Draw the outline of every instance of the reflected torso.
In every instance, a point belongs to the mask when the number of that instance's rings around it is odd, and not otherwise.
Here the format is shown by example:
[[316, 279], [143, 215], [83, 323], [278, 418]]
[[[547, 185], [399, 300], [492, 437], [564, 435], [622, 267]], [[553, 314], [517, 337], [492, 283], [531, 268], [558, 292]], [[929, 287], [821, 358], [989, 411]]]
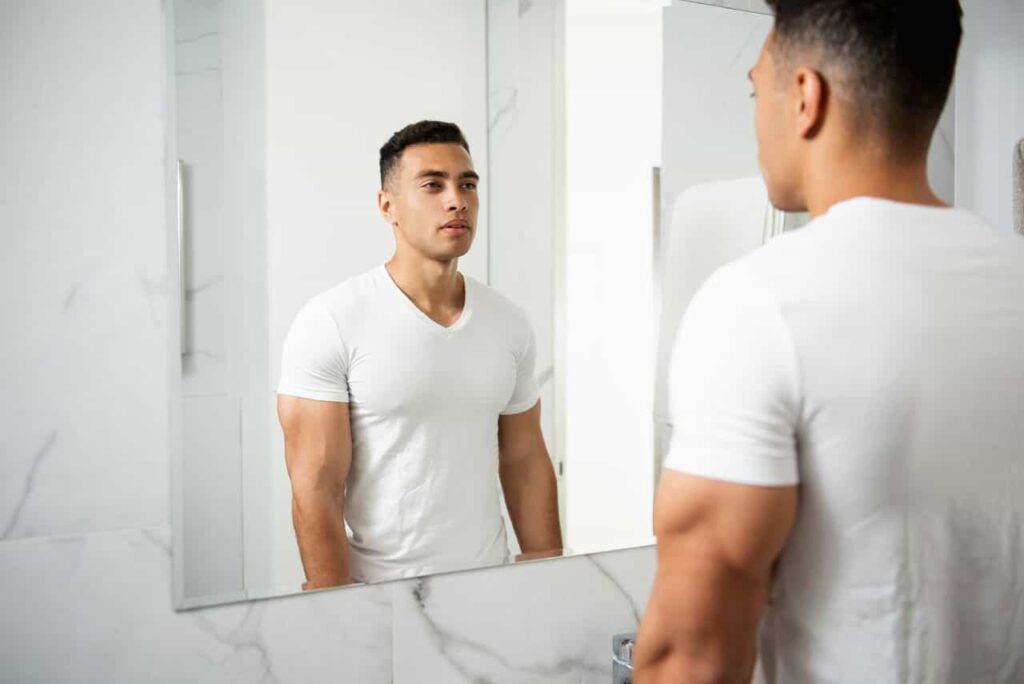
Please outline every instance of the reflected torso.
[[499, 414], [506, 408], [516, 389], [517, 365], [530, 335], [524, 318], [506, 299], [466, 277], [466, 302], [461, 317], [447, 329], [426, 317], [396, 286], [382, 266], [317, 296], [339, 330], [346, 366], [354, 453], [346, 490], [346, 521], [350, 531], [351, 568], [354, 579], [372, 581], [505, 562], [508, 553], [497, 482]]

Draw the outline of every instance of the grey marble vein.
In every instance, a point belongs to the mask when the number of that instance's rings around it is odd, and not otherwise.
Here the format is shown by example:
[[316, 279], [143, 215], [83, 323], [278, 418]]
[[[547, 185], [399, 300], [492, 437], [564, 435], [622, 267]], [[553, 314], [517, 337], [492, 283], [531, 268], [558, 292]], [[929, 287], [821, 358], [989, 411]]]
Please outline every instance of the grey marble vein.
[[641, 622], [642, 611], [622, 585], [617, 581], [608, 569], [604, 567], [595, 556], [584, 556], [595, 568], [599, 573], [603, 575], [624, 598], [629, 606], [637, 625]]
[[510, 95], [505, 102], [500, 105], [495, 111], [489, 122], [489, 130], [493, 132], [501, 121], [505, 117], [516, 109], [517, 103], [517, 90], [513, 88], [510, 92]]
[[740, 45], [740, 46], [729, 66], [730, 68], [735, 66], [744, 56], [754, 39], [759, 35], [762, 30], [760, 24], [755, 24], [744, 38]]
[[31, 465], [25, 479], [22, 492], [15, 506], [11, 516], [0, 538], [5, 540], [10, 538], [19, 523], [26, 504], [32, 494], [35, 478], [40, 467], [55, 445], [57, 441], [58, 434], [57, 430], [52, 430], [48, 436], [41, 448], [37, 450], [32, 459]]
[[218, 285], [224, 281], [224, 276], [215, 276], [195, 286], [186, 289], [186, 299], [190, 301], [197, 295]]
[[158, 334], [162, 334], [163, 330], [162, 318], [161, 313], [168, 284], [168, 277], [167, 273], [162, 274], [158, 279], [151, 279], [141, 272], [138, 275], [141, 290], [147, 302], [151, 320]]
[[177, 45], [192, 44], [211, 37], [215, 37], [220, 35], [220, 31], [212, 31], [198, 34], [192, 37], [179, 39], [175, 41]]
[[416, 581], [412, 589], [412, 593], [422, 617], [428, 628], [430, 637], [438, 651], [452, 667], [468, 681], [478, 684], [490, 684], [493, 680], [488, 677], [486, 673], [474, 672], [468, 664], [459, 661], [455, 652], [461, 649], [489, 658], [508, 670], [536, 677], [549, 677], [573, 673], [587, 673], [604, 676], [608, 674], [605, 668], [599, 667], [577, 658], [560, 658], [551, 664], [515, 665], [497, 650], [456, 634], [444, 628], [430, 616], [427, 605], [430, 591], [428, 577]]
[[190, 70], [176, 71], [176, 76], [187, 76], [204, 74], [211, 73], [221, 73], [221, 67], [207, 67], [205, 68]]
[[75, 282], [70, 288], [65, 298], [62, 309], [63, 312], [67, 312], [74, 304], [77, 298], [80, 285]]
[[166, 556], [170, 557], [172, 553], [171, 545], [167, 540], [149, 529], [140, 529], [139, 532], [141, 536], [162, 551]]
[[211, 636], [219, 643], [229, 648], [235, 653], [252, 650], [258, 654], [262, 671], [261, 676], [258, 681], [272, 684], [279, 681], [273, 669], [269, 652], [259, 635], [259, 628], [263, 610], [261, 605], [250, 603], [245, 606], [242, 618], [234, 628], [223, 634], [209, 617], [202, 612], [193, 613], [193, 620], [200, 629]]

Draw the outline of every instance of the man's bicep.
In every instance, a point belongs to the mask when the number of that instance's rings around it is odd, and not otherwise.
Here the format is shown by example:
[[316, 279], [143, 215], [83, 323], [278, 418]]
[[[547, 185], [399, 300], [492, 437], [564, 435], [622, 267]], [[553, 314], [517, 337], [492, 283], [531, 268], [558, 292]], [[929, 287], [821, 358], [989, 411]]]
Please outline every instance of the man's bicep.
[[767, 487], [738, 484], [665, 470], [659, 485], [655, 507], [655, 532], [659, 542], [659, 549], [671, 556], [674, 550], [683, 555], [699, 555], [702, 559], [745, 574], [761, 575], [769, 572], [791, 531], [797, 512], [798, 490], [796, 486]]
[[348, 403], [315, 400], [278, 394], [278, 414], [285, 438], [286, 458], [289, 474], [293, 481], [301, 479], [306, 486], [328, 483], [343, 483], [350, 467], [352, 446]]
[[543, 450], [544, 446], [540, 422], [541, 410], [541, 403], [538, 398], [531, 407], [518, 413], [500, 415], [498, 423], [499, 455], [503, 461], [507, 461], [528, 456], [535, 452]]

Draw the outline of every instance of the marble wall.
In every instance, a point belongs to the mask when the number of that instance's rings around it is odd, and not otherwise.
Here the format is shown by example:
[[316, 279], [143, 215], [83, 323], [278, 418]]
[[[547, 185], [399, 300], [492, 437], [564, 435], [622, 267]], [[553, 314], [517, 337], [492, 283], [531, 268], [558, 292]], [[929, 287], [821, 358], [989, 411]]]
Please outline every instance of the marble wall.
[[610, 635], [635, 628], [653, 576], [654, 550], [646, 548], [297, 596], [176, 613], [171, 608], [170, 516], [168, 510], [171, 376], [168, 351], [178, 331], [168, 261], [169, 230], [165, 216], [165, 18], [160, 0], [101, 0], [81, 5], [54, 0], [11, 0], [0, 5], [0, 89], [8, 96], [0, 114], [0, 218], [5, 244], [0, 253], [0, 312], [6, 325], [0, 340], [0, 641], [0, 679], [7, 681], [137, 681], [585, 682], [610, 680]]

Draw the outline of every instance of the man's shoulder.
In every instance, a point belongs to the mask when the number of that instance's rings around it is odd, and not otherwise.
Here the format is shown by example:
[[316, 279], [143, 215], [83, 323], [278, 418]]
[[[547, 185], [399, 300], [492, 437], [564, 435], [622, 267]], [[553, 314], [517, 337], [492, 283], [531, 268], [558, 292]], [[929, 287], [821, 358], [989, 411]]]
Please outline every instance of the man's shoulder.
[[370, 270], [348, 278], [339, 283], [319, 292], [308, 299], [305, 307], [324, 309], [334, 317], [351, 315], [374, 305], [375, 299], [381, 295], [380, 266]]
[[491, 286], [464, 275], [473, 288], [474, 298], [474, 308], [506, 319], [511, 323], [516, 324], [520, 323], [525, 325], [527, 321], [525, 310], [502, 292]]

